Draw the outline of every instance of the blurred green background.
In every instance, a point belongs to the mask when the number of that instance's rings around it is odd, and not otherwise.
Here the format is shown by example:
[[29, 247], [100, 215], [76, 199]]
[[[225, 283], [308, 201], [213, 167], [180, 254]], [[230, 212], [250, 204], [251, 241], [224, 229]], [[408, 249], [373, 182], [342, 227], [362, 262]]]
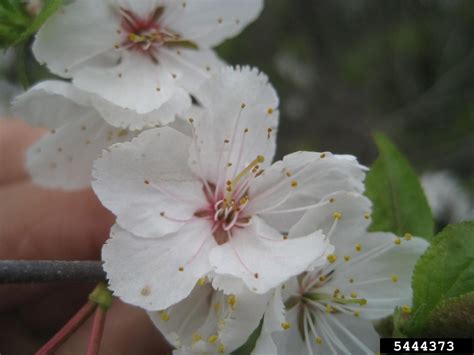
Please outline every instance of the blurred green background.
[[[279, 156], [301, 149], [354, 154], [365, 164], [370, 164], [376, 156], [376, 150], [371, 138], [371, 131], [382, 131], [392, 138], [420, 172], [443, 169], [453, 172], [474, 192], [474, 0], [266, 0], [265, 9], [261, 17], [238, 37], [226, 42], [217, 49], [229, 63], [257, 66], [268, 75], [280, 94], [282, 116], [279, 134]], [[10, 58], [10, 64], [6, 58], [0, 65], [3, 79], [0, 102], [6, 100], [8, 90], [16, 91], [15, 84], [18, 80], [15, 68], [15, 58]], [[46, 73], [30, 58], [28, 62], [28, 72], [33, 81], [43, 77]]]

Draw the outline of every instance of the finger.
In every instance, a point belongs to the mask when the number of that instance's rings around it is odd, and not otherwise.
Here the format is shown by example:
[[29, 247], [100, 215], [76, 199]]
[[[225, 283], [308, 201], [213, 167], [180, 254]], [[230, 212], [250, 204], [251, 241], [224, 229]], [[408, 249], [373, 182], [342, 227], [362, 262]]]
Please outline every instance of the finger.
[[[76, 192], [68, 192], [45, 190], [29, 183], [22, 183], [3, 187], [0, 191], [0, 253], [0, 259], [90, 260], [99, 260], [101, 247], [108, 236], [110, 227], [115, 219], [100, 203], [90, 189]], [[0, 287], [0, 310], [20, 304], [45, 288], [45, 286], [26, 286], [13, 285]]]
[[[105, 355], [130, 355], [167, 354], [171, 353], [169, 347], [163, 337], [154, 326], [144, 311], [138, 308], [125, 304], [118, 300], [114, 300], [114, 302], [107, 314], [103, 336], [101, 344], [100, 354]], [[62, 345], [57, 354], [82, 354], [86, 353], [86, 348], [92, 326], [92, 316], [89, 321], [79, 328], [77, 332], [64, 344]]]
[[91, 189], [73, 192], [69, 192], [46, 190], [28, 183], [22, 183], [8, 186], [0, 190], [0, 232], [0, 259], [11, 259], [94, 260], [99, 259], [101, 246], [108, 236], [110, 228], [114, 220], [114, 216], [102, 206]]
[[29, 146], [34, 142], [45, 132], [43, 129], [33, 128], [21, 121], [17, 120], [0, 120], [0, 185], [6, 185], [21, 180], [26, 179], [28, 175], [24, 168], [25, 158], [25, 152], [28, 146]]

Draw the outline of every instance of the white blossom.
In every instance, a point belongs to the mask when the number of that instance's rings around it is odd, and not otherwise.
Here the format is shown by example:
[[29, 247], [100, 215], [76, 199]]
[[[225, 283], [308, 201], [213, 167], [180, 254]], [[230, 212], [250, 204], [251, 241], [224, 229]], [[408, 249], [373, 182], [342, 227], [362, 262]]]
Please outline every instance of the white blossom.
[[315, 229], [303, 235], [290, 230], [306, 210], [331, 204], [330, 195], [337, 191], [363, 191], [364, 170], [353, 157], [333, 155], [329, 153], [299, 152], [286, 156], [283, 160], [270, 165], [275, 149], [275, 138], [278, 119], [278, 99], [266, 76], [248, 68], [236, 69], [228, 68], [212, 78], [199, 91], [199, 100], [204, 108], [200, 110], [194, 109], [186, 116], [193, 128], [192, 138], [167, 127], [148, 130], [129, 143], [113, 145], [95, 164], [93, 188], [103, 204], [117, 216], [117, 224], [103, 250], [104, 266], [114, 293], [124, 300], [150, 310], [163, 310], [188, 296], [200, 278], [211, 275], [213, 286], [229, 294], [235, 291], [235, 279], [241, 280], [251, 292], [263, 294], [292, 276], [325, 262], [324, 256], [332, 250], [324, 233]]
[[194, 92], [213, 71], [218, 71], [222, 64], [211, 48], [228, 38], [237, 35], [243, 28], [257, 17], [263, 6], [263, 0], [202, 0], [198, 1], [174, 0], [145, 0], [137, 1], [115, 0], [77, 0], [71, 4], [64, 6], [48, 20], [38, 33], [33, 46], [33, 52], [38, 60], [45, 63], [52, 72], [65, 78], [72, 78], [74, 84], [80, 89], [94, 94], [95, 105], [112, 125], [132, 129], [142, 129], [143, 121], [116, 119], [115, 105], [142, 114], [154, 114], [162, 117], [164, 105], [171, 105], [175, 113], [189, 105], [188, 94]]
[[204, 277], [198, 283], [190, 295], [182, 301], [166, 310], [149, 313], [154, 323], [167, 339], [176, 349], [174, 354], [203, 354], [230, 353], [245, 343], [253, 331], [257, 329], [261, 320], [263, 313], [270, 298], [270, 294], [260, 295], [251, 292], [238, 280], [234, 280], [235, 293], [226, 295], [221, 291], [214, 290]]
[[[333, 195], [334, 203], [325, 207], [325, 211], [310, 210], [293, 228], [295, 233], [305, 233], [309, 230], [321, 228], [335, 248], [335, 252], [327, 256], [328, 263], [291, 279], [282, 286], [282, 290], [275, 293], [274, 306], [266, 311], [262, 335], [253, 355], [274, 354], [347, 354], [362, 355], [378, 353], [379, 336], [375, 330], [372, 321], [392, 314], [396, 306], [400, 306], [403, 312], [409, 313], [411, 301], [411, 277], [414, 266], [419, 256], [424, 252], [429, 244], [424, 240], [407, 234], [401, 238], [389, 233], [367, 233], [366, 229], [370, 221], [370, 203], [365, 197], [344, 193]], [[349, 204], [348, 199], [357, 201]]]

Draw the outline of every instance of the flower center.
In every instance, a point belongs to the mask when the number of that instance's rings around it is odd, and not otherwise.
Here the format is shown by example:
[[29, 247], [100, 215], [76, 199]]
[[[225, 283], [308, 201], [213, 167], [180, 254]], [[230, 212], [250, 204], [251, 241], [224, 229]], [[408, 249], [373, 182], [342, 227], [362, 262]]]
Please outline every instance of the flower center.
[[211, 204], [210, 208], [206, 211], [200, 211], [195, 214], [196, 216], [210, 219], [213, 223], [213, 234], [216, 241], [219, 245], [226, 243], [232, 237], [231, 230], [234, 228], [243, 228], [249, 225], [252, 217], [245, 213], [245, 208], [249, 201], [249, 197], [243, 181], [250, 173], [258, 171], [258, 165], [264, 161], [264, 157], [259, 155], [237, 175], [234, 179], [226, 181], [224, 191], [220, 191], [218, 186], [209, 185], [214, 191], [208, 192], [208, 199]]
[[164, 7], [158, 7], [146, 18], [141, 18], [131, 11], [123, 8], [120, 9], [121, 23], [121, 29], [119, 32], [124, 34], [122, 41], [122, 47], [132, 50], [140, 52], [149, 56], [152, 61], [158, 62], [156, 55], [159, 48], [165, 45], [169, 47], [177, 46], [197, 49], [197, 45], [190, 41], [183, 40], [180, 35], [164, 27], [160, 24], [160, 20], [164, 12]]

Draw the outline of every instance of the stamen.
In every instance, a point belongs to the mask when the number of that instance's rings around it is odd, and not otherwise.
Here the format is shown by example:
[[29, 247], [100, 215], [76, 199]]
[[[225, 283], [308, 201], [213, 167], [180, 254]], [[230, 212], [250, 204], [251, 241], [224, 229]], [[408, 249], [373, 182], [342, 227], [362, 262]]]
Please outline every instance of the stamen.
[[234, 188], [235, 188], [242, 178], [249, 174], [254, 167], [259, 164], [264, 162], [265, 158], [261, 155], [258, 155], [246, 168], [231, 181], [227, 181], [227, 186], [230, 187], [230, 191], [228, 190], [225, 198], [224, 201], [226, 204], [229, 204], [231, 200], [233, 187]]

